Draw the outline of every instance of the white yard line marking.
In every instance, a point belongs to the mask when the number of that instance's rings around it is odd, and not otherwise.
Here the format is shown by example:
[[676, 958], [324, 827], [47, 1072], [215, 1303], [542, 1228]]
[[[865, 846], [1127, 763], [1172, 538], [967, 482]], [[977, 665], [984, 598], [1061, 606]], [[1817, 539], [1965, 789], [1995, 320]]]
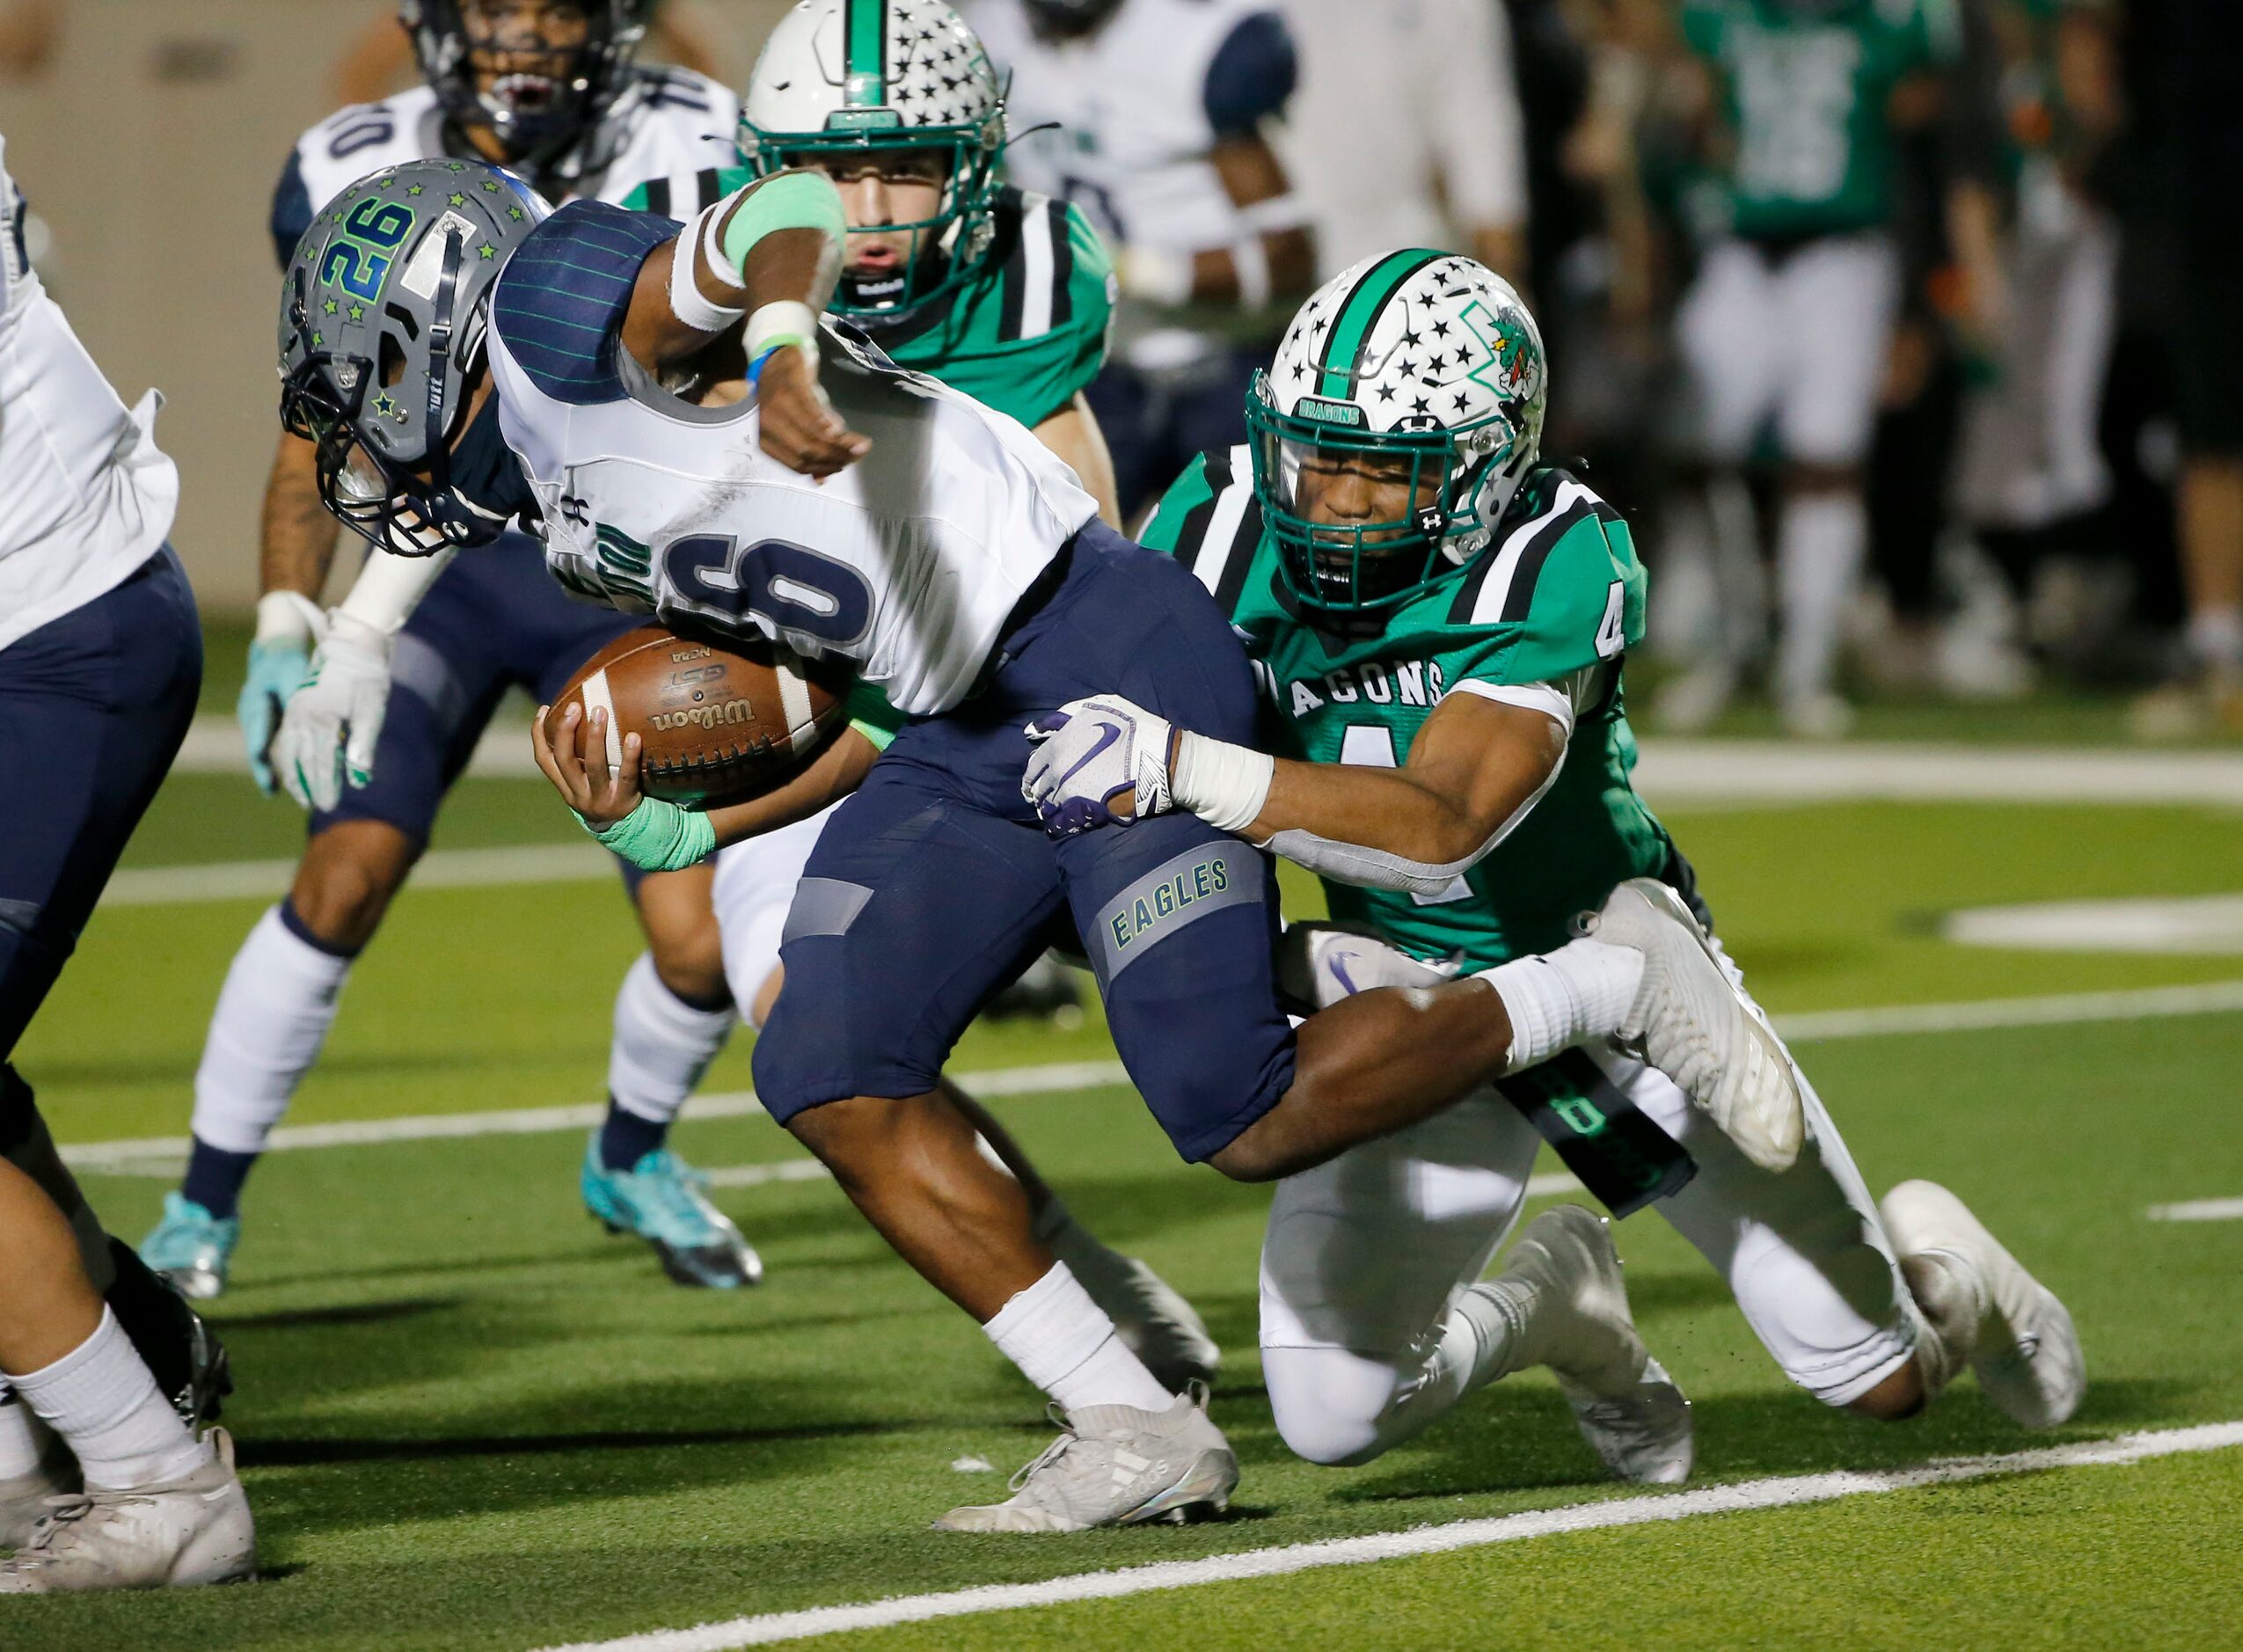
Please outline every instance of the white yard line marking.
[[2027, 903], [1961, 910], [1948, 913], [1940, 923], [1941, 938], [1960, 945], [2012, 949], [2213, 955], [2243, 954], [2243, 893]]
[[[1852, 742], [1835, 745], [1748, 740], [1684, 740], [1653, 737], [1643, 740], [1636, 784], [1657, 805], [1718, 801], [1806, 802], [1837, 800], [1964, 801], [2032, 805], [2077, 803], [2243, 805], [2243, 756], [2216, 750], [2148, 751], [2115, 748], [2030, 748], [1908, 743]], [[185, 773], [245, 773], [246, 765], [240, 730], [230, 714], [210, 713], [196, 718], [173, 769]], [[495, 722], [478, 745], [468, 771], [478, 776], [536, 777], [525, 718], [509, 713]]]
[[1888, 1035], [1984, 1030], [2185, 1016], [2243, 1010], [2243, 979], [2201, 984], [2025, 998], [1885, 1006], [1774, 1017], [1775, 1028], [1789, 1042], [1803, 1043]]
[[[506, 1134], [529, 1134], [588, 1129], [605, 1117], [603, 1104], [584, 1104], [280, 1127], [273, 1132], [266, 1151], [281, 1151]], [[1126, 1072], [1117, 1060], [1052, 1064], [958, 1074], [956, 1081], [980, 1097], [1002, 1097], [1027, 1093], [1077, 1092], [1128, 1083]], [[73, 1169], [95, 1173], [146, 1176], [159, 1159], [175, 1172], [192, 1145], [189, 1137], [128, 1139], [63, 1147], [62, 1157]], [[694, 1119], [734, 1118], [761, 1115], [763, 1108], [751, 1090], [696, 1095], [689, 1105]]]
[[1439, 1553], [1576, 1532], [1823, 1502], [1847, 1497], [2059, 1469], [2125, 1466], [2167, 1456], [2243, 1447], [2243, 1422], [2229, 1422], [1994, 1455], [1934, 1461], [1917, 1468], [1772, 1478], [1677, 1493], [1649, 1495], [1377, 1534], [1063, 1576], [1041, 1583], [998, 1585], [748, 1617], [680, 1630], [654, 1631], [600, 1642], [579, 1643], [550, 1652], [715, 1652], [946, 1619], [1162, 1591]]
[[2243, 1198], [2219, 1198], [2154, 1205], [2145, 1211], [2149, 1219], [2167, 1222], [2200, 1222], [2243, 1220]]
[[1644, 740], [1634, 784], [1658, 808], [1699, 800], [1786, 802], [1853, 800], [1977, 802], [2032, 806], [2073, 804], [2243, 806], [2243, 756], [2220, 751], [2141, 751], [2124, 749], [2032, 749], [1857, 742], [1824, 746], [1777, 742], [1662, 740]]
[[[1867, 1008], [1777, 1017], [1774, 1024], [1786, 1039], [1798, 1044], [1860, 1038], [2171, 1017], [2243, 1011], [2243, 980], [2196, 985], [2042, 997]], [[598, 1104], [431, 1115], [278, 1128], [268, 1143], [267, 1151], [589, 1129], [604, 1115]], [[1094, 1060], [992, 1070], [956, 1075], [961, 1086], [983, 1097], [1055, 1094], [1128, 1085], [1127, 1072], [1117, 1060]], [[148, 1175], [155, 1160], [176, 1166], [190, 1148], [189, 1137], [136, 1138], [63, 1147], [62, 1158], [72, 1168], [91, 1173]], [[703, 1119], [750, 1116], [762, 1111], [751, 1091], [697, 1096], [689, 1105], [690, 1117]]]
[[[583, 842], [438, 851], [427, 854], [413, 868], [410, 887], [416, 888], [493, 887], [617, 878], [617, 859], [595, 844]], [[298, 864], [295, 859], [267, 859], [128, 868], [113, 874], [100, 901], [106, 906], [179, 904], [251, 898], [275, 898], [291, 886]]]

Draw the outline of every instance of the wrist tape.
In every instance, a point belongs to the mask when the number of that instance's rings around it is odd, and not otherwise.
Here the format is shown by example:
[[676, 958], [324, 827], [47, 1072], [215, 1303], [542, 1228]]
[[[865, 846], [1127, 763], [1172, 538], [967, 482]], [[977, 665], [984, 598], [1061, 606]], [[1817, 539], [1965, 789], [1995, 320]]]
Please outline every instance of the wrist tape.
[[630, 863], [647, 871], [674, 871], [692, 866], [716, 847], [715, 830], [705, 814], [684, 808], [664, 800], [644, 796], [630, 815], [603, 829], [585, 822], [587, 830], [603, 845]]

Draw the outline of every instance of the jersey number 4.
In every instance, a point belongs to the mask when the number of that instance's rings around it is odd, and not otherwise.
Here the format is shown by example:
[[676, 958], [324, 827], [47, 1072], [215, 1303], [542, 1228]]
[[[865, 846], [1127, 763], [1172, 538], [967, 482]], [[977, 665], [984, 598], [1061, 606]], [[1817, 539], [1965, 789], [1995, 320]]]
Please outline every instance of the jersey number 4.
[[[1392, 731], [1381, 724], [1350, 724], [1344, 731], [1340, 757], [1342, 764], [1396, 768], [1399, 766]], [[1412, 895], [1413, 903], [1421, 907], [1445, 904], [1472, 897], [1473, 891], [1461, 874], [1436, 895]]]

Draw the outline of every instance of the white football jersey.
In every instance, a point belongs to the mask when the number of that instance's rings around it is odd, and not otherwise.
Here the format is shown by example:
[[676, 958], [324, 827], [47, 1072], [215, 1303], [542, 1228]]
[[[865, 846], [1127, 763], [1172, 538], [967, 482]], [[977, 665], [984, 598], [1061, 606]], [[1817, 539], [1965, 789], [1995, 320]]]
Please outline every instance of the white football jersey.
[[[639, 184], [659, 184], [683, 217], [719, 198], [718, 173], [739, 164], [735, 139], [740, 109], [735, 94], [705, 77], [680, 69], [638, 69], [593, 136], [557, 168], [531, 181], [555, 195], [620, 201]], [[482, 158], [473, 151], [447, 143], [445, 115], [433, 90], [422, 84], [376, 103], [348, 106], [306, 131], [292, 152], [274, 194], [271, 227], [279, 261], [283, 267], [316, 211], [358, 178], [384, 166], [433, 158]]]
[[33, 271], [25, 245], [25, 202], [5, 166], [4, 138], [0, 138], [0, 647], [4, 647], [118, 586], [160, 547], [171, 528], [179, 491], [176, 468], [154, 443], [152, 424], [161, 399], [153, 390], [128, 411]]
[[761, 451], [756, 403], [703, 409], [663, 391], [621, 348], [617, 336], [639, 266], [676, 225], [582, 201], [560, 210], [517, 252], [493, 291], [489, 343], [503, 435], [527, 478], [553, 574], [573, 590], [623, 610], [780, 641], [803, 656], [845, 658], [901, 712], [921, 716], [953, 708], [973, 690], [1013, 608], [1063, 545], [1097, 513], [1070, 470], [1019, 423], [924, 376], [900, 370], [856, 333], [826, 326], [822, 379], [841, 418], [873, 442], [869, 457], [821, 484], [786, 468]]
[[[1021, 0], [962, 0], [960, 8], [1002, 73], [1009, 73], [1007, 172], [1021, 186], [1075, 202], [1109, 242], [1185, 254], [1232, 245], [1249, 234], [1209, 157], [1220, 137], [1248, 129], [1281, 109], [1292, 90], [1294, 69], [1288, 38], [1268, 0], [1126, 0], [1108, 22], [1086, 38], [1059, 40], [1040, 38]], [[1187, 318], [1145, 314], [1143, 305], [1124, 299], [1123, 348], [1158, 321]]]

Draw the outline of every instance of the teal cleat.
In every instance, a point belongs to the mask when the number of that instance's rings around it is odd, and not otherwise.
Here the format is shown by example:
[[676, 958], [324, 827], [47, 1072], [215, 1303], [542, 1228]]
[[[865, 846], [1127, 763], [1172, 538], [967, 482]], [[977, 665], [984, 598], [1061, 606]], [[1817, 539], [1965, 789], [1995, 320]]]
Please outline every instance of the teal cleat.
[[229, 1261], [240, 1237], [239, 1217], [218, 1218], [202, 1206], [175, 1192], [166, 1195], [164, 1217], [139, 1246], [139, 1254], [149, 1268], [166, 1279], [184, 1295], [194, 1299], [215, 1298], [225, 1290]]
[[725, 1290], [759, 1283], [763, 1270], [761, 1260], [732, 1221], [717, 1210], [704, 1192], [705, 1180], [673, 1153], [662, 1149], [644, 1155], [630, 1171], [610, 1170], [601, 1164], [595, 1129], [580, 1176], [581, 1191], [587, 1210], [611, 1232], [629, 1232], [646, 1239], [654, 1248], [668, 1277], [679, 1284]]

